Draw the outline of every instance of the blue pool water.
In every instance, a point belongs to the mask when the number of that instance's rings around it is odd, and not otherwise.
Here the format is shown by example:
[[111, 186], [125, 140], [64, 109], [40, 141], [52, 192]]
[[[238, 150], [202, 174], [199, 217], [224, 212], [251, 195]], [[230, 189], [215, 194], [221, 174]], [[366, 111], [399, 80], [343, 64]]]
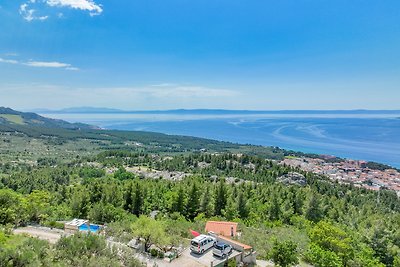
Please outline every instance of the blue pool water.
[[90, 224], [89, 229], [88, 226], [85, 224], [84, 224], [79, 227], [79, 231], [89, 231], [95, 233], [98, 231], [99, 231], [100, 227], [99, 225]]

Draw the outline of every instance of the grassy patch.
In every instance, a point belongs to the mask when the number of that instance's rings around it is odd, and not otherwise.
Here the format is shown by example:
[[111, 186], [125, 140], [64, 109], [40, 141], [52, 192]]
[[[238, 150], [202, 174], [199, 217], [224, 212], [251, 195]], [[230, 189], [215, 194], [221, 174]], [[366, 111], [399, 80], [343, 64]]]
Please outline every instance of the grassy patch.
[[305, 230], [300, 230], [292, 226], [281, 226], [272, 228], [264, 227], [259, 228], [245, 227], [242, 228], [242, 236], [240, 242], [251, 245], [256, 249], [258, 253], [258, 257], [261, 259], [268, 259], [271, 250], [275, 239], [282, 241], [290, 240], [298, 244], [298, 248], [299, 254], [303, 255], [307, 248], [309, 241], [307, 234]]
[[0, 114], [0, 117], [5, 119], [10, 122], [16, 124], [23, 125], [25, 124], [24, 120], [21, 116], [21, 115], [4, 114]]
[[16, 235], [8, 234], [4, 233], [0, 228], [0, 247], [4, 249], [15, 248], [19, 245], [30, 238], [24, 235]]
[[24, 136], [18, 136], [10, 134], [4, 134], [0, 133], [0, 163], [12, 163], [10, 162], [28, 163], [32, 161], [35, 161], [40, 158], [53, 158], [60, 162], [68, 162], [76, 158], [78, 155], [82, 157], [92, 155], [101, 149], [99, 145], [91, 143], [91, 140], [80, 140], [68, 141], [57, 145], [49, 144], [48, 140], [37, 138], [37, 139]]

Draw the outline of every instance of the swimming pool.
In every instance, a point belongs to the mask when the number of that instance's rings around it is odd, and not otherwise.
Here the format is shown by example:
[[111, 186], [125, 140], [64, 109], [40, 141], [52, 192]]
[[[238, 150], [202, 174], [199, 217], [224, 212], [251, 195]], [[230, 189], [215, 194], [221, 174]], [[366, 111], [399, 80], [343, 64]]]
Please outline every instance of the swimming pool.
[[88, 224], [84, 224], [80, 226], [79, 227], [79, 231], [89, 231], [95, 233], [99, 231], [100, 230], [100, 226], [99, 225], [91, 224], [89, 225], [89, 229], [87, 225]]

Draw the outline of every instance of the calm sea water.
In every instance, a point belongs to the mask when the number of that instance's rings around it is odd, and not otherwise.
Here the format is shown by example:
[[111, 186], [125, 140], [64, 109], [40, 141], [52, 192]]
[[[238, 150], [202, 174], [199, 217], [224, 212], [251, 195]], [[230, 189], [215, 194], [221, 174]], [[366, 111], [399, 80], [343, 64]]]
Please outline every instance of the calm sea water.
[[400, 118], [396, 115], [387, 115], [315, 114], [309, 115], [293, 114], [243, 115], [177, 115], [155, 114], [45, 114], [45, 116], [62, 119], [72, 122], [80, 122], [92, 124], [109, 129], [150, 131], [171, 134], [194, 136], [239, 143], [272, 146], [278, 146], [282, 148], [305, 152], [334, 155], [347, 158], [375, 161], [388, 164], [400, 168]]

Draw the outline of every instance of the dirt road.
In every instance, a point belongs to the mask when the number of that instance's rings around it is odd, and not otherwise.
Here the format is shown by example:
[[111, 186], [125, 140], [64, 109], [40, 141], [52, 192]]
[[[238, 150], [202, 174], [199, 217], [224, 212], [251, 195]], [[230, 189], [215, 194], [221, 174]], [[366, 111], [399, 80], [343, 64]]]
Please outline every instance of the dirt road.
[[26, 227], [18, 228], [14, 230], [14, 234], [26, 234], [30, 236], [35, 237], [39, 239], [48, 241], [49, 243], [54, 244], [61, 238], [61, 236], [65, 235], [64, 231], [60, 230], [47, 228], [43, 227], [37, 227], [30, 226]]

